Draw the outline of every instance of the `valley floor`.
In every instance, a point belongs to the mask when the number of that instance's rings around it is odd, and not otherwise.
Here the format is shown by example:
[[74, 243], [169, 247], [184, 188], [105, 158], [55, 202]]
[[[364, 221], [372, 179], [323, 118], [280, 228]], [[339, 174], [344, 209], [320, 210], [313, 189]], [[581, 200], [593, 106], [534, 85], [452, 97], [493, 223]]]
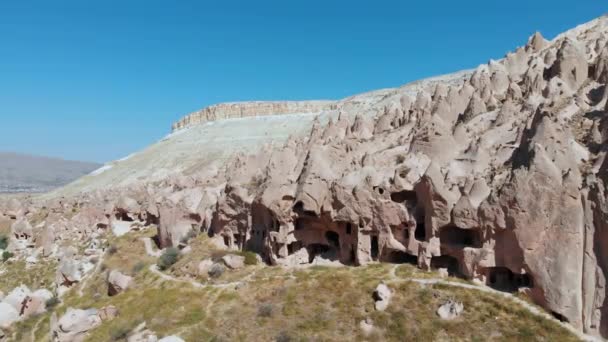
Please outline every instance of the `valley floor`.
[[[218, 259], [228, 252], [213, 249], [203, 235], [190, 242], [193, 251], [182, 256], [173, 266], [162, 272], [157, 269], [155, 253], [141, 241], [150, 236], [150, 232], [134, 232], [110, 240], [111, 246], [99, 261], [95, 270], [63, 296], [61, 303], [49, 312], [18, 323], [5, 332], [11, 341], [49, 341], [50, 318], [53, 311], [60, 317], [69, 307], [85, 309], [114, 305], [119, 311], [118, 317], [99, 326], [88, 334], [86, 341], [125, 341], [132, 330], [143, 322], [160, 337], [170, 335], [180, 336], [186, 341], [467, 341], [575, 341], [579, 339], [567, 329], [527, 302], [454, 278], [438, 279], [436, 274], [422, 271], [410, 265], [375, 264], [363, 267], [329, 267], [315, 266], [298, 269], [252, 265], [236, 270], [227, 270], [218, 278], [210, 279], [196, 275], [196, 265], [205, 258]], [[42, 270], [53, 269], [52, 265], [37, 265], [38, 269], [24, 272], [25, 264], [17, 262], [1, 264], [0, 290], [8, 291], [21, 282], [34, 288], [51, 284], [53, 275]], [[109, 269], [118, 269], [134, 277], [134, 286], [115, 296], [108, 296], [106, 274]], [[374, 310], [373, 291], [380, 282], [385, 282], [394, 292], [388, 309], [383, 312]], [[460, 317], [451, 321], [441, 320], [436, 313], [438, 307], [450, 299], [462, 302], [465, 309]], [[359, 325], [362, 320], [372, 321], [374, 326], [372, 334], [365, 337]]]

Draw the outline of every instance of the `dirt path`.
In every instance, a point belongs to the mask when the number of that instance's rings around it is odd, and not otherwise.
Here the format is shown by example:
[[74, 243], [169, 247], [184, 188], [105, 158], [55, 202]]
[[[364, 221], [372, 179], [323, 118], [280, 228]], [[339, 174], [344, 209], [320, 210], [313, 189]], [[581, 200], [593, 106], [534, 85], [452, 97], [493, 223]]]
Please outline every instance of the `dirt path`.
[[99, 256], [99, 259], [96, 264], [94, 269], [86, 274], [83, 279], [83, 281], [79, 284], [78, 291], [78, 296], [81, 297], [83, 296], [83, 289], [86, 288], [87, 283], [94, 275], [98, 273], [100, 269], [104, 259], [105, 253], [102, 252]]

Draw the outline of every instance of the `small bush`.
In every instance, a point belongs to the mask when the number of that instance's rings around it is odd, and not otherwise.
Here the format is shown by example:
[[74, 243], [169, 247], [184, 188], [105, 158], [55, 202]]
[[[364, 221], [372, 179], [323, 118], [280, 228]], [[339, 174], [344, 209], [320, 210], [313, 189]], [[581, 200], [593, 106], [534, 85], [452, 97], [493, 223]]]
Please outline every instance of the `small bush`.
[[5, 262], [14, 256], [14, 254], [8, 251], [4, 251], [2, 255], [2, 259], [4, 263]]
[[145, 268], [145, 263], [140, 261], [133, 266], [132, 271], [133, 274], [137, 274], [138, 273]]
[[114, 245], [112, 245], [108, 247], [107, 253], [110, 255], [114, 255], [118, 250], [118, 248]]
[[245, 251], [240, 253], [245, 259], [244, 260], [244, 264], [247, 265], [257, 265], [258, 262], [257, 255], [256, 253], [249, 251]]
[[8, 247], [8, 237], [5, 235], [0, 235], [0, 249], [4, 250], [5, 249]]
[[119, 327], [112, 328], [110, 332], [110, 335], [111, 341], [115, 341], [126, 340], [126, 339], [131, 331], [132, 330], [125, 326], [117, 326]]
[[179, 257], [179, 250], [176, 248], [171, 247], [166, 249], [161, 256], [157, 264], [160, 270], [165, 270], [169, 268], [178, 261]]
[[58, 305], [60, 302], [60, 301], [57, 297], [53, 297], [49, 299], [45, 302], [45, 305], [47, 309], [51, 309]]
[[214, 278], [218, 278], [223, 274], [225, 269], [224, 268], [221, 264], [217, 264], [217, 263], [213, 265], [212, 266], [208, 272], [209, 277]]
[[293, 339], [290, 334], [284, 331], [281, 331], [277, 336], [275, 339], [276, 342], [290, 342], [295, 339]]
[[272, 316], [273, 312], [273, 305], [269, 303], [263, 303], [258, 307], [258, 311], [257, 314], [259, 317], [263, 317], [267, 318]]

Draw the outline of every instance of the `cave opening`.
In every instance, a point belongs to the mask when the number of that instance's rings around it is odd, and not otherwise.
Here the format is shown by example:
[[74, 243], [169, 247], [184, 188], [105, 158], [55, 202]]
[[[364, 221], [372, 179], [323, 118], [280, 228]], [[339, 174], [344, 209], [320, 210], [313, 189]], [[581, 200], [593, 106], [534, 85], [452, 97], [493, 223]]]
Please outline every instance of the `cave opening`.
[[201, 222], [201, 220], [202, 220], [200, 215], [195, 213], [190, 213], [192, 214], [188, 214], [190, 215], [188, 216], [190, 220], [192, 220], [196, 222]]
[[409, 202], [417, 203], [417, 198], [416, 193], [415, 191], [403, 190], [403, 191], [391, 193], [391, 200], [398, 203]]
[[567, 318], [563, 315], [557, 312], [553, 311], [551, 311], [551, 315], [555, 318], [561, 322], [567, 323], [569, 322]]
[[338, 249], [340, 248], [340, 239], [339, 234], [333, 231], [328, 231], [325, 233], [325, 237], [329, 244], [331, 246]]
[[373, 260], [377, 260], [378, 258], [379, 253], [379, 249], [378, 236], [372, 236], [371, 239], [371, 256]]
[[159, 225], [159, 217], [149, 213], [146, 216], [146, 226], [153, 225]]
[[431, 258], [431, 269], [438, 269], [443, 268], [447, 269], [449, 276], [455, 276], [460, 277], [460, 271], [459, 264], [457, 259], [451, 256], [447, 255], [443, 255], [439, 256], [435, 256]]
[[509, 269], [505, 267], [492, 267], [487, 269], [487, 280], [486, 278], [487, 285], [496, 290], [507, 292], [515, 292], [522, 288], [528, 288], [533, 287], [533, 282], [532, 277], [528, 274], [518, 274], [514, 273]]
[[121, 210], [121, 211], [116, 212], [115, 216], [117, 220], [127, 222], [133, 222], [133, 219], [129, 216], [127, 212]]
[[287, 245], [288, 251], [288, 255], [291, 255], [300, 250], [303, 246], [301, 241], [294, 241]]
[[[330, 246], [324, 244], [314, 243], [310, 244], [306, 247], [308, 251], [309, 255], [309, 263], [312, 263], [317, 256], [322, 256], [327, 258], [331, 258], [332, 256], [328, 254], [331, 250]], [[335, 259], [335, 255], [333, 258]]]
[[477, 230], [469, 229], [463, 229], [458, 227], [454, 225], [449, 225], [440, 229], [439, 235], [441, 243], [454, 246], [458, 246], [480, 248], [482, 247], [481, 240], [479, 236], [479, 232]]
[[417, 219], [416, 224], [415, 231], [414, 235], [416, 240], [421, 241], [427, 240], [426, 239], [426, 229], [425, 225], [424, 220], [418, 221]]
[[346, 234], [351, 235], [352, 233], [352, 225], [349, 221], [346, 225]]
[[388, 262], [398, 264], [409, 264], [417, 266], [418, 262], [417, 257], [413, 255], [406, 252], [397, 250], [393, 250], [388, 254], [387, 259]]
[[313, 211], [308, 210], [304, 210], [304, 205], [302, 201], [299, 201], [295, 203], [292, 209], [293, 211], [299, 215], [305, 216], [316, 217], [317, 217], [316, 213]]

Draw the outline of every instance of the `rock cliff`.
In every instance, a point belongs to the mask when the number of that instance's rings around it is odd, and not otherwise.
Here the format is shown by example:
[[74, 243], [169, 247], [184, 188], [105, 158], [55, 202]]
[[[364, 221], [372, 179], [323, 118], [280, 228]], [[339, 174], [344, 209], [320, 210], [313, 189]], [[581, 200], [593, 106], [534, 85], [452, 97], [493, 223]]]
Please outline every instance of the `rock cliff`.
[[264, 102], [261, 101], [257, 102], [223, 103], [207, 107], [203, 109], [187, 115], [172, 125], [172, 131], [174, 132], [190, 126], [206, 122], [234, 118], [239, 118], [286, 114], [319, 113], [325, 111], [336, 109], [336, 103], [332, 101], [286, 101]]

